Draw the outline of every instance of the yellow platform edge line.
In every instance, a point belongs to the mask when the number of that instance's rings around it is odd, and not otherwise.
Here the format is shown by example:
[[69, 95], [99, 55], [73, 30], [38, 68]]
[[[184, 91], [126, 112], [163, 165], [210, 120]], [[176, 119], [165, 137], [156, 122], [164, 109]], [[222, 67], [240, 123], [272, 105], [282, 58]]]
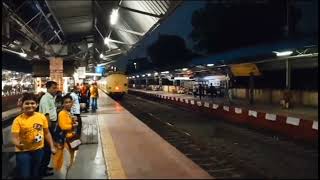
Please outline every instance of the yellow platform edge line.
[[98, 119], [99, 133], [101, 145], [102, 147], [103, 155], [105, 162], [108, 179], [127, 179], [127, 177], [122, 166], [121, 160], [120, 159], [118, 155], [110, 133], [108, 127], [103, 128], [104, 132], [103, 131], [104, 138], [102, 142], [101, 128], [99, 120], [99, 116], [98, 114]]

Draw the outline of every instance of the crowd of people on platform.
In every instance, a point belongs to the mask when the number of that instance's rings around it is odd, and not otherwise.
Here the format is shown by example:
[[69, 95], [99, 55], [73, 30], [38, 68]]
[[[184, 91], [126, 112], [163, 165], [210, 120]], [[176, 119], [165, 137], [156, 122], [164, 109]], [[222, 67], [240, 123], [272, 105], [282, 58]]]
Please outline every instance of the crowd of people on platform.
[[198, 95], [201, 101], [201, 98], [205, 96], [209, 96], [209, 94], [212, 99], [218, 95], [217, 90], [217, 88], [216, 87], [212, 85], [212, 82], [209, 87], [207, 84], [194, 84], [193, 87], [193, 94], [195, 98]]
[[21, 107], [21, 114], [14, 119], [11, 130], [12, 136], [12, 141], [15, 146], [16, 158], [17, 176], [20, 178], [39, 178], [52, 175], [55, 167], [49, 167], [50, 159], [58, 152], [66, 148], [70, 154], [71, 160], [71, 166], [74, 159], [74, 154], [80, 144], [80, 140], [82, 123], [80, 113], [89, 111], [90, 100], [91, 98], [91, 108], [92, 112], [96, 112], [97, 107], [98, 89], [96, 83], [93, 83], [90, 88], [88, 84], [77, 85], [71, 88], [71, 92], [63, 95], [61, 91], [58, 91], [58, 84], [53, 81], [48, 81], [46, 84], [47, 93], [41, 92], [37, 94], [31, 93], [24, 93], [18, 102], [18, 106]]

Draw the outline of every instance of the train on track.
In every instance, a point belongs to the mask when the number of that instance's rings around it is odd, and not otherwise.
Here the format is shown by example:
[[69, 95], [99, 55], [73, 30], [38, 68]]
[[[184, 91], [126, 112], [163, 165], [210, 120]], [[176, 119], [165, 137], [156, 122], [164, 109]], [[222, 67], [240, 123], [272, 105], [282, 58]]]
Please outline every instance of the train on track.
[[117, 98], [122, 98], [122, 96], [128, 93], [128, 79], [127, 77], [124, 73], [120, 72], [110, 72], [106, 77], [102, 78], [98, 81], [97, 82], [98, 87], [108, 94], [109, 96]]

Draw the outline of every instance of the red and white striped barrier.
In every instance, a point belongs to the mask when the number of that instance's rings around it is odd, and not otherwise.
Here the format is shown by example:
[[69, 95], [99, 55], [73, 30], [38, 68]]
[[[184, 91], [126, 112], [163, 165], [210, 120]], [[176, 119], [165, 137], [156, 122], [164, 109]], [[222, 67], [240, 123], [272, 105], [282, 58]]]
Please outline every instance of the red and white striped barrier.
[[[193, 109], [195, 108], [204, 112], [209, 113], [215, 116], [220, 116], [229, 121], [236, 123], [248, 124], [249, 125], [258, 128], [268, 129], [285, 135], [296, 139], [300, 139], [314, 142], [318, 140], [318, 121], [312, 121], [294, 117], [288, 117], [271, 113], [259, 112], [255, 110], [249, 109], [244, 109], [239, 107], [235, 107], [224, 105], [185, 99], [183, 98], [176, 98], [163, 95], [155, 95], [160, 99], [167, 100], [172, 103], [182, 105]], [[143, 94], [141, 91], [137, 94]]]

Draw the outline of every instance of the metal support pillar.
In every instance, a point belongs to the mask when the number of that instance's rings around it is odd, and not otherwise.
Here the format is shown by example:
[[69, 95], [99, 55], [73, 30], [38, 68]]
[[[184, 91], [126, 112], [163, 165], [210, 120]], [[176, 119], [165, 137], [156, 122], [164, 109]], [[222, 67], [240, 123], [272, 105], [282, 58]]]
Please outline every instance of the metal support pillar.
[[159, 84], [161, 88], [162, 86], [162, 79], [159, 75]]
[[147, 77], [146, 79], [146, 85], [145, 83], [146, 87], [146, 91], [147, 90], [149, 82]]
[[40, 12], [38, 12], [35, 16], [30, 19], [27, 23], [25, 23], [24, 27], [30, 23], [31, 22], [42, 13]]
[[288, 59], [286, 61], [286, 89], [289, 90], [291, 89], [291, 65]]
[[254, 77], [253, 73], [250, 73], [249, 82], [249, 102], [251, 106], [254, 102]]

